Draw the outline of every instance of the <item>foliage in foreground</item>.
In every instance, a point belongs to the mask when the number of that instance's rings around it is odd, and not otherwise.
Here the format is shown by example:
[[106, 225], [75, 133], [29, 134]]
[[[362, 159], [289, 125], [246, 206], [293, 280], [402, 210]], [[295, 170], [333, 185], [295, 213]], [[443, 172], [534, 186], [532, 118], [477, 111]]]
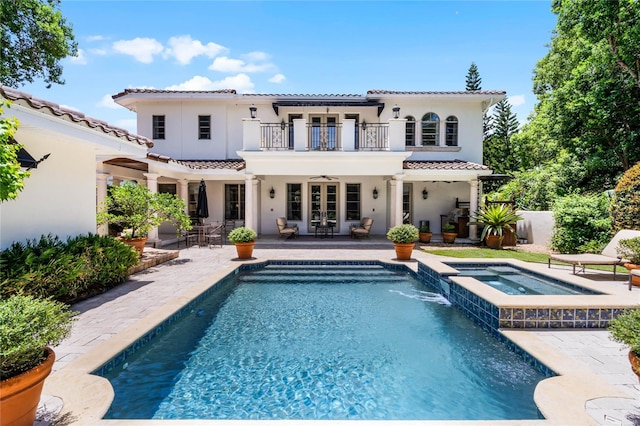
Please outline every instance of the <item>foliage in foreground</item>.
[[36, 366], [44, 360], [45, 355], [44, 348], [48, 346], [55, 346], [68, 335], [71, 329], [73, 314], [64, 304], [50, 300], [35, 298], [31, 296], [15, 295], [7, 299], [0, 300], [0, 377], [5, 378], [15, 376]]
[[0, 253], [0, 297], [5, 298], [15, 294], [22, 294], [45, 298], [51, 297], [58, 301], [70, 303], [94, 294], [98, 294], [124, 281], [128, 274], [128, 270], [138, 262], [138, 256], [131, 247], [111, 237], [89, 234], [69, 238], [65, 242], [51, 235], [43, 236], [38, 240], [30, 240], [25, 243], [16, 242]]
[[551, 247], [563, 253], [599, 252], [611, 240], [611, 220], [609, 214], [609, 199], [606, 194], [584, 195], [571, 195], [557, 199], [553, 211], [555, 221], [554, 234], [552, 238]]
[[8, 102], [0, 100], [0, 165], [0, 202], [15, 199], [24, 186], [24, 180], [30, 176], [30, 172], [22, 169], [17, 159], [17, 155], [21, 146], [13, 141], [13, 136], [17, 130], [18, 126], [17, 119], [3, 116], [3, 107], [10, 107]]
[[640, 309], [636, 309], [632, 310], [627, 310], [609, 323], [609, 330], [611, 333], [612, 340], [626, 345], [635, 353], [640, 354]]

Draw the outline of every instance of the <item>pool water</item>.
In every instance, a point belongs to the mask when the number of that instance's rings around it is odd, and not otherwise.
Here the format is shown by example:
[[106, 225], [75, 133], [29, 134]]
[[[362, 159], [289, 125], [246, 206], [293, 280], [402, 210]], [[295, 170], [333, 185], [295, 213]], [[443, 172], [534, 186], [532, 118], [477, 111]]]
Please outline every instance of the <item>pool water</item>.
[[218, 288], [180, 319], [105, 375], [115, 388], [115, 399], [105, 419], [318, 419], [410, 420], [533, 419], [540, 418], [532, 397], [535, 386], [544, 376], [468, 319], [457, 309], [406, 272], [390, 270], [378, 265], [306, 265], [273, 266], [241, 273], [218, 284]]
[[458, 276], [472, 277], [501, 291], [507, 294], [514, 295], [566, 295], [589, 294], [601, 294], [595, 291], [557, 280], [519, 268], [505, 264], [479, 264], [447, 263], [447, 265], [452, 267], [459, 271]]

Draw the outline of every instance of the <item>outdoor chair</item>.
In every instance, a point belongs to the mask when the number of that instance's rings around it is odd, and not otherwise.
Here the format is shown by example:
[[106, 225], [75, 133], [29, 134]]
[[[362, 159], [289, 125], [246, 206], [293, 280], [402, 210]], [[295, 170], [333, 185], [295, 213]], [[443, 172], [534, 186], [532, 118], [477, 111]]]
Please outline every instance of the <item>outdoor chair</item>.
[[[586, 253], [582, 254], [553, 254], [549, 256], [548, 263], [550, 269], [552, 260], [573, 265], [573, 274], [580, 272], [585, 272], [585, 265], [613, 265], [613, 275], [614, 281], [616, 276], [616, 267], [629, 261], [621, 258], [617, 253], [618, 244], [620, 240], [632, 238], [640, 236], [640, 231], [632, 230], [619, 230], [599, 255]], [[581, 269], [576, 272], [576, 265]]]
[[285, 217], [280, 217], [276, 219], [277, 228], [278, 226], [279, 236], [285, 238], [292, 238], [290, 237], [296, 238], [299, 234], [299, 230], [296, 224], [289, 226]]
[[194, 245], [198, 244], [199, 235], [198, 231], [191, 229], [193, 230], [183, 230], [180, 232], [180, 236], [178, 239], [178, 248], [180, 248], [180, 242], [183, 238], [185, 242], [185, 247], [188, 248]]
[[628, 288], [630, 292], [632, 289], [634, 278], [635, 277], [637, 277], [636, 280], [640, 280], [640, 269], [633, 269], [629, 271], [629, 277]]
[[374, 220], [368, 217], [363, 217], [358, 225], [352, 225], [350, 230], [350, 234], [352, 238], [362, 238], [364, 237], [369, 238], [371, 228]]
[[205, 242], [210, 249], [214, 245], [218, 245], [222, 247], [224, 243], [224, 225], [216, 225], [218, 226], [213, 226], [209, 229], [205, 235]]

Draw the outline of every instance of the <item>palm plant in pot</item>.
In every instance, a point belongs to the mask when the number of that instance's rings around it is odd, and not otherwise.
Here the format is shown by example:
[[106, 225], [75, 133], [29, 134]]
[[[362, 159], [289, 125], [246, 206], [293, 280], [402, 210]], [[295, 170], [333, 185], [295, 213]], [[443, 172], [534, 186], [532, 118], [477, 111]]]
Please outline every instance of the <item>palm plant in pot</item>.
[[174, 222], [178, 236], [182, 230], [187, 230], [191, 228], [191, 221], [185, 212], [186, 208], [185, 203], [172, 194], [160, 193], [153, 193], [145, 186], [127, 180], [120, 185], [111, 187], [109, 192], [97, 216], [98, 225], [107, 224], [113, 224], [123, 229], [121, 236], [122, 241], [135, 247], [141, 256], [149, 231], [153, 228], [166, 221]]
[[255, 238], [257, 237], [257, 233], [249, 227], [239, 227], [232, 230], [228, 235], [229, 241], [235, 245], [238, 257], [238, 259], [251, 259], [255, 243]]
[[[623, 265], [629, 270], [640, 269], [640, 237], [633, 237], [635, 238], [623, 239], [620, 240], [617, 250], [618, 255], [622, 258], [629, 261]], [[632, 284], [640, 286], [640, 277], [632, 276]]]
[[483, 229], [480, 239], [485, 240], [488, 247], [494, 249], [501, 249], [505, 232], [516, 232], [512, 225], [523, 218], [514, 211], [512, 207], [505, 204], [491, 204], [484, 207], [477, 211], [473, 216], [474, 221], [469, 222], [469, 224], [482, 225]]
[[415, 246], [415, 242], [419, 239], [419, 232], [418, 228], [411, 224], [403, 224], [392, 227], [387, 233], [386, 237], [393, 242], [396, 253], [397, 260], [410, 260], [412, 251]]
[[56, 356], [51, 348], [61, 342], [71, 331], [73, 313], [64, 304], [48, 299], [43, 299], [22, 295], [13, 295], [0, 301], [0, 395], [0, 425], [33, 425], [44, 381], [51, 371]]
[[629, 348], [629, 352], [628, 356], [630, 361], [633, 372], [637, 375], [640, 381], [640, 309], [633, 309], [624, 312], [614, 319], [609, 322], [608, 328], [611, 335], [611, 339], [619, 343], [626, 344]]

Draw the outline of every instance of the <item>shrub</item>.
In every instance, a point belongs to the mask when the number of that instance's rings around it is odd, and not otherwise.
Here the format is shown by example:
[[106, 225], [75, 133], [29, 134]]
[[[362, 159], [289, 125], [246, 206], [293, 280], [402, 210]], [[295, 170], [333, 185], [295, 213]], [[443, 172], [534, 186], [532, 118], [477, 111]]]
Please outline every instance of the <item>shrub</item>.
[[621, 239], [618, 246], [617, 250], [617, 254], [623, 258], [628, 260], [634, 264], [640, 264], [640, 237], [636, 237], [628, 239]]
[[583, 253], [588, 249], [594, 251], [600, 251], [611, 238], [611, 221], [608, 213], [609, 201], [608, 197], [604, 194], [580, 196], [575, 194], [557, 199], [553, 211], [555, 222], [554, 233], [551, 244], [553, 248], [563, 253]]
[[42, 362], [46, 354], [44, 350], [45, 346], [55, 346], [68, 335], [71, 329], [73, 314], [64, 304], [50, 300], [35, 298], [31, 296], [15, 295], [0, 301], [0, 377], [5, 378], [15, 376], [36, 366]]
[[613, 198], [611, 202], [610, 211], [614, 231], [625, 229], [635, 229], [640, 230], [640, 161], [636, 165], [627, 170], [619, 181], [615, 188]]
[[395, 243], [403, 244], [415, 242], [419, 239], [419, 231], [414, 225], [410, 224], [401, 224], [393, 227], [388, 231], [386, 235], [388, 239]]
[[627, 310], [616, 318], [610, 321], [608, 329], [610, 330], [612, 340], [629, 346], [630, 350], [640, 355], [640, 309], [635, 309], [633, 310]]
[[234, 243], [242, 243], [254, 241], [257, 235], [255, 231], [249, 228], [245, 227], [239, 227], [234, 229], [229, 233], [228, 237], [230, 242]]
[[51, 235], [43, 236], [38, 240], [30, 240], [25, 243], [16, 242], [0, 253], [0, 296], [5, 298], [17, 293], [27, 294], [43, 298], [51, 297], [59, 301], [72, 302], [103, 291], [125, 280], [127, 276], [129, 268], [138, 262], [137, 254], [127, 245], [111, 237], [89, 234], [70, 238], [65, 242]]

